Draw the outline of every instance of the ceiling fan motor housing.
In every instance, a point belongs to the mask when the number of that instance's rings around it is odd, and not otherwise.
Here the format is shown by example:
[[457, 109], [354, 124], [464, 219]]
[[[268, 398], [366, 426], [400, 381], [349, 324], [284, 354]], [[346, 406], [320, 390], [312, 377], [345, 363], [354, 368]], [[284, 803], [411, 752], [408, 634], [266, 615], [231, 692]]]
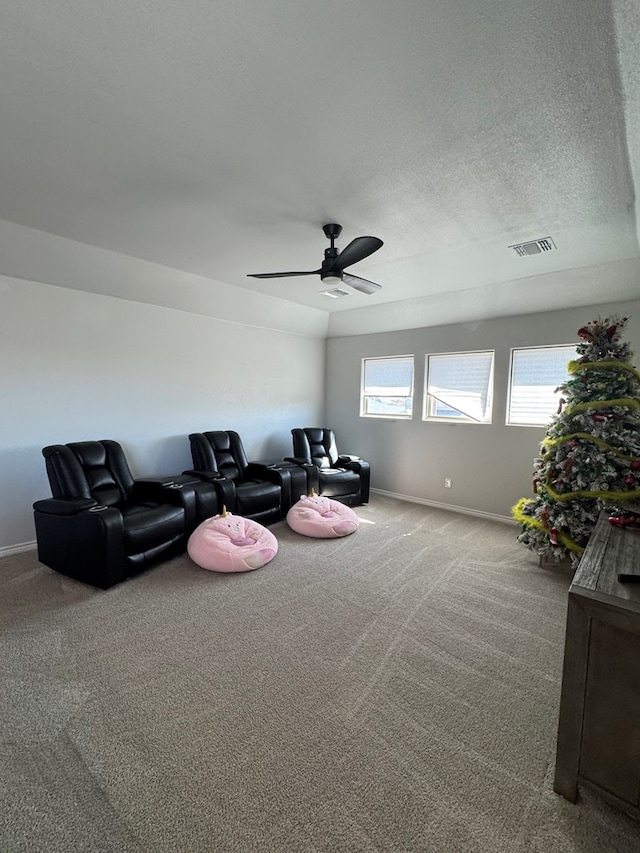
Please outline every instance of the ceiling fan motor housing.
[[342, 231], [342, 226], [338, 224], [334, 223], [330, 223], [323, 225], [324, 234], [327, 238], [332, 240], [338, 238]]

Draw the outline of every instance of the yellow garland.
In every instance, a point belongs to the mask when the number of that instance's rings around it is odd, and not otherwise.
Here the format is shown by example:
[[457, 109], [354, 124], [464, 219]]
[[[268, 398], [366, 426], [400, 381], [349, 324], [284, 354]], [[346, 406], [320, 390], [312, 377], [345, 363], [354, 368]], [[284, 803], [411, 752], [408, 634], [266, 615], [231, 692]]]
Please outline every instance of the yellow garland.
[[[512, 514], [514, 518], [524, 526], [540, 530], [550, 536], [550, 529], [543, 524], [540, 520], [532, 516], [524, 514], [523, 507], [532, 501], [528, 498], [522, 498], [512, 509]], [[556, 535], [560, 542], [569, 550], [579, 554], [583, 554], [584, 548], [560, 531], [556, 531]]]
[[565, 409], [565, 414], [586, 410], [592, 408], [600, 409], [618, 406], [635, 409], [640, 409], [640, 402], [632, 398], [620, 398], [618, 399], [586, 402], [572, 405], [570, 403]]
[[631, 461], [640, 461], [637, 457], [627, 455], [622, 453], [602, 439], [584, 432], [576, 432], [555, 438], [547, 437], [542, 441], [542, 445], [546, 447], [554, 447], [567, 442], [575, 438], [579, 438], [594, 443], [600, 447], [608, 450], [617, 457]]
[[556, 492], [548, 485], [542, 486], [553, 499], [559, 501], [564, 501], [576, 498], [598, 498], [605, 500], [616, 502], [624, 502], [640, 498], [640, 490], [619, 491], [601, 490], [578, 490], [561, 494]]
[[526, 526], [539, 529], [548, 532], [544, 524], [535, 517], [524, 514], [523, 507], [527, 504], [531, 502], [530, 498], [523, 497], [518, 502], [511, 510], [513, 516], [517, 521]]
[[573, 360], [568, 363], [568, 373], [575, 373], [583, 369], [587, 369], [603, 367], [613, 367], [626, 370], [636, 377], [640, 382], [640, 372], [626, 362], [615, 360], [607, 360], [592, 362], [581, 362]]
[[585, 549], [566, 535], [559, 531], [555, 532], [557, 537], [566, 548], [571, 551], [578, 554], [582, 554]]
[[519, 522], [527, 526], [534, 527], [542, 530], [546, 529], [542, 523], [534, 517], [524, 514], [523, 509], [524, 506], [531, 502], [530, 498], [522, 497], [512, 508], [511, 512], [513, 517]]

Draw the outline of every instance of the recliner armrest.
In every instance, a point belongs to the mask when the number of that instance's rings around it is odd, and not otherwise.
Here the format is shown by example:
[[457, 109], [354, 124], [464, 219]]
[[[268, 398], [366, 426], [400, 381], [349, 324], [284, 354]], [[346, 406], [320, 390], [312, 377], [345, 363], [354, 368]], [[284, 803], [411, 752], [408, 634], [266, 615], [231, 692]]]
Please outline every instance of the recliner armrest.
[[247, 476], [273, 483], [279, 487], [281, 492], [281, 513], [283, 518], [291, 504], [291, 475], [287, 469], [278, 467], [276, 463], [272, 464], [267, 464], [256, 462], [249, 462], [245, 470]]
[[360, 458], [354, 458], [350, 461], [347, 461], [347, 457], [342, 456], [338, 459], [346, 469], [357, 473], [360, 478], [360, 502], [364, 504], [369, 502], [370, 482], [370, 463]]
[[307, 459], [303, 457], [285, 457], [284, 461], [293, 462], [299, 465], [306, 466], [312, 465], [312, 463]]
[[93, 509], [97, 509], [99, 505], [96, 500], [92, 499], [79, 498], [73, 499], [59, 499], [51, 498], [36, 501], [33, 505], [34, 511], [55, 515], [72, 516]]
[[124, 579], [128, 573], [124, 544], [124, 520], [119, 508], [98, 504], [96, 500], [82, 499], [45, 499], [34, 503], [34, 518], [38, 548], [38, 559], [47, 566], [66, 575], [105, 589]]
[[278, 484], [280, 483], [282, 477], [283, 471], [278, 469], [275, 465], [269, 465], [257, 462], [249, 462], [244, 473], [245, 476], [254, 477], [258, 479], [263, 479]]
[[337, 461], [342, 464], [350, 462], [357, 462], [361, 461], [361, 457], [356, 455], [346, 454], [340, 454]]
[[181, 483], [181, 475], [163, 477], [136, 479], [134, 483], [131, 498], [133, 502], [137, 499], [169, 504], [182, 507], [185, 514], [185, 530], [191, 530], [196, 520], [196, 495], [194, 487], [186, 481]]
[[154, 486], [158, 486], [166, 487], [175, 485], [181, 478], [177, 475], [165, 475], [167, 476], [149, 477], [136, 479], [135, 483], [138, 484]]
[[237, 503], [235, 482], [230, 479], [222, 477], [218, 477], [212, 481], [215, 486], [221, 510], [225, 508], [228, 512], [235, 513], [237, 509]]
[[135, 479], [130, 499], [133, 503], [138, 499], [155, 501], [159, 502], [176, 503], [176, 498], [172, 493], [176, 491], [181, 491], [183, 486], [175, 482], [175, 478], [165, 477], [153, 478]]
[[213, 482], [224, 478], [218, 471], [208, 470], [191, 469], [183, 471], [183, 475], [189, 475], [201, 480]]

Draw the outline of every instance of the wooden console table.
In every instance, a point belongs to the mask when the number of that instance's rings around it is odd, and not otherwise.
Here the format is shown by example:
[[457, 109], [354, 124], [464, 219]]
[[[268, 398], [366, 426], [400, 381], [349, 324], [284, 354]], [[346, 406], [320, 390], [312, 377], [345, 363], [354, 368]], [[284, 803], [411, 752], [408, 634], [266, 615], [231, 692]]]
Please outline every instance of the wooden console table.
[[589, 788], [611, 804], [636, 817], [640, 817], [640, 583], [618, 583], [617, 575], [626, 568], [640, 570], [640, 531], [625, 531], [611, 525], [604, 512], [599, 519], [570, 586], [569, 593], [554, 790], [572, 802], [576, 802], [579, 784]]

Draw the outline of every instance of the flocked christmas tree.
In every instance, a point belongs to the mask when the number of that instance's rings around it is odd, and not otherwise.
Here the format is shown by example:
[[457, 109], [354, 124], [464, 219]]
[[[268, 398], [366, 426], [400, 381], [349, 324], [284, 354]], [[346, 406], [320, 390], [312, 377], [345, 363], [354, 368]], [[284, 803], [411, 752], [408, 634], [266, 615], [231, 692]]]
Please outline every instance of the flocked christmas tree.
[[534, 463], [534, 498], [522, 498], [513, 509], [513, 516], [523, 525], [518, 540], [547, 558], [579, 560], [601, 511], [606, 508], [619, 515], [629, 511], [640, 500], [640, 374], [631, 363], [632, 353], [629, 345], [620, 339], [628, 318], [613, 316], [594, 320], [577, 331], [581, 341], [577, 348], [579, 357], [568, 365], [569, 379], [561, 388], [562, 396], [558, 413], [553, 417]]

